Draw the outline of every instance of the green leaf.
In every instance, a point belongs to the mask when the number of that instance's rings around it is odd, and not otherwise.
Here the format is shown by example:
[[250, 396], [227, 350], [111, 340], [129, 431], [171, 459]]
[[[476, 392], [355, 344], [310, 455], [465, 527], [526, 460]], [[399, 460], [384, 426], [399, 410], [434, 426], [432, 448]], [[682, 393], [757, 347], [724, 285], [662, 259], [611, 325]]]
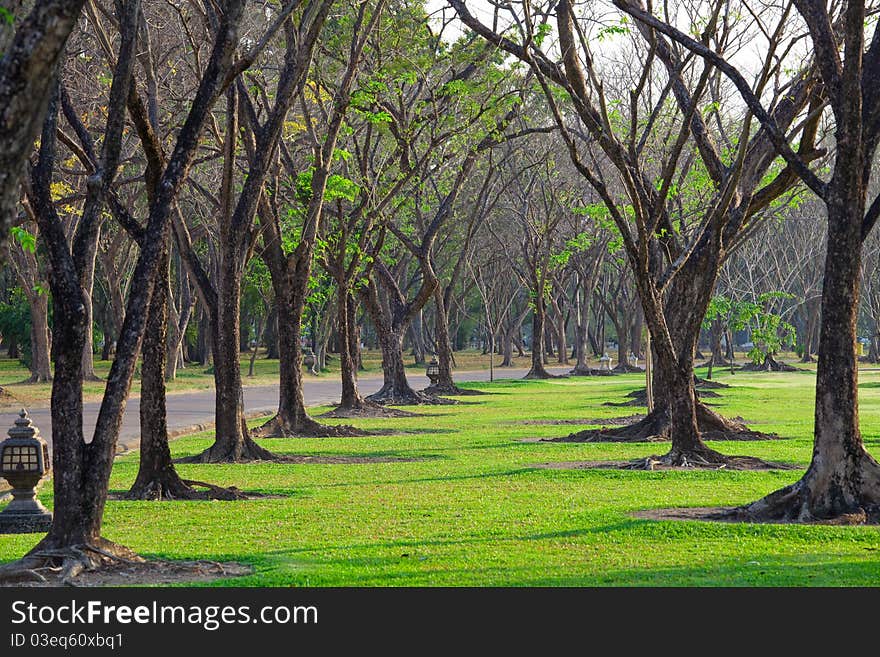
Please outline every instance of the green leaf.
[[23, 228], [17, 226], [11, 227], [11, 234], [14, 240], [19, 243], [22, 249], [31, 253], [36, 253], [36, 237]]

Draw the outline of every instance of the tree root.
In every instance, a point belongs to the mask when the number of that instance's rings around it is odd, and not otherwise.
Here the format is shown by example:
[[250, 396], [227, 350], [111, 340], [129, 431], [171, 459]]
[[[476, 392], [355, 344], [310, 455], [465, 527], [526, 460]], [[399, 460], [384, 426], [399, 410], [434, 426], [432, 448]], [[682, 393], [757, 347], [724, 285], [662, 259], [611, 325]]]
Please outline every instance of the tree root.
[[0, 585], [18, 585], [30, 583], [46, 584], [49, 580], [48, 574], [54, 579], [60, 579], [60, 585], [76, 585], [75, 580], [80, 574], [119, 564], [131, 565], [145, 562], [144, 559], [129, 549], [99, 537], [90, 543], [83, 543], [58, 547], [45, 539], [21, 559], [0, 567]]
[[706, 379], [695, 377], [695, 389], [723, 389], [730, 388], [730, 385], [722, 382]]
[[383, 405], [401, 406], [416, 405], [445, 405], [458, 404], [457, 400], [440, 397], [416, 391], [411, 389], [407, 391], [400, 391], [386, 386], [374, 393], [366, 397], [367, 401]]
[[476, 396], [490, 394], [483, 391], [472, 389], [464, 389], [454, 385], [444, 385], [440, 384], [426, 387], [420, 392], [433, 396], [449, 395], [454, 396]]
[[646, 371], [644, 369], [636, 366], [632, 366], [627, 363], [623, 363], [621, 362], [611, 370], [616, 373], [643, 373]]
[[[588, 429], [563, 437], [544, 440], [548, 442], [658, 442], [671, 440], [672, 421], [667, 411], [656, 411], [631, 424], [624, 426], [604, 426], [598, 429]], [[698, 401], [696, 408], [698, 426], [701, 436], [705, 440], [749, 441], [779, 439], [779, 435], [764, 433], [750, 429], [741, 418], [728, 419], [722, 416]]]
[[241, 443], [231, 440], [216, 440], [212, 446], [197, 455], [176, 459], [174, 463], [242, 463], [260, 461], [277, 461], [279, 457], [260, 446], [247, 435]]
[[375, 434], [349, 425], [328, 425], [317, 422], [307, 417], [294, 421], [280, 417], [278, 414], [259, 427], [253, 430], [254, 437], [262, 438], [319, 437], [362, 437]]
[[847, 474], [834, 470], [821, 474], [814, 463], [799, 481], [775, 491], [755, 502], [732, 509], [723, 514], [723, 519], [750, 522], [788, 522], [839, 525], [880, 524], [880, 465], [864, 451], [851, 468], [841, 468]]
[[334, 409], [322, 414], [317, 417], [336, 418], [394, 418], [417, 417], [418, 414], [403, 410], [384, 406], [366, 400], [362, 398], [350, 405], [339, 405]]
[[572, 376], [613, 376], [617, 373], [612, 370], [604, 370], [587, 367], [576, 366], [574, 369], [570, 370], [569, 375]]
[[[158, 475], [146, 482], [136, 481], [130, 490], [125, 494], [124, 499], [142, 501], [177, 501], [210, 500], [232, 501], [248, 499], [248, 496], [236, 487], [223, 487], [201, 481], [181, 479], [175, 472], [172, 476], [166, 476]], [[196, 489], [196, 487], [205, 488], [204, 492]]]
[[762, 364], [757, 365], [753, 363], [747, 363], [739, 368], [740, 371], [757, 372], [794, 372], [801, 371], [799, 368], [789, 365], [781, 361], [777, 361], [772, 356], [767, 356]]

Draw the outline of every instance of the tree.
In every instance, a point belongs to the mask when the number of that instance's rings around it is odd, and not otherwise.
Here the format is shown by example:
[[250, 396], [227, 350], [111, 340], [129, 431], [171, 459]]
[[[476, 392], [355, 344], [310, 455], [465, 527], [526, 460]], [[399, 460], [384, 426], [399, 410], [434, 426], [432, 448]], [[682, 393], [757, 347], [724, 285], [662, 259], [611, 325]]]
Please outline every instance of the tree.
[[880, 136], [880, 31], [875, 28], [869, 41], [866, 2], [854, 0], [830, 9], [819, 0], [795, 0], [794, 4], [809, 32], [823, 88], [834, 122], [835, 157], [828, 180], [822, 180], [792, 148], [781, 126], [766, 109], [740, 73], [722, 55], [641, 9], [618, 1], [627, 12], [703, 58], [730, 78], [786, 163], [823, 202], [827, 211], [827, 245], [823, 282], [817, 373], [813, 456], [809, 467], [801, 479], [733, 512], [736, 516], [753, 520], [792, 520], [837, 519], [843, 522], [864, 522], [869, 514], [874, 517], [880, 504], [880, 465], [864, 448], [858, 420], [858, 378], [856, 336], [862, 245], [880, 215], [880, 197], [867, 203], [872, 167]]
[[66, 581], [85, 569], [98, 568], [118, 558], [139, 559], [132, 552], [101, 537], [102, 519], [119, 430], [146, 321], [146, 316], [170, 220], [171, 207], [192, 162], [204, 123], [212, 106], [230, 79], [244, 2], [229, 0], [218, 18], [211, 57], [204, 70], [185, 123], [177, 138], [172, 156], [161, 173], [157, 197], [151, 205], [126, 310], [126, 316], [91, 442], [85, 443], [82, 422], [82, 351], [87, 327], [80, 279], [87, 265], [82, 261], [87, 241], [97, 237], [96, 223], [117, 174], [126, 103], [132, 79], [140, 3], [136, 0], [122, 2], [117, 19], [121, 37], [110, 93], [107, 121], [101, 153], [71, 249], [51, 199], [52, 170], [56, 155], [58, 93], [51, 102], [42, 133], [38, 160], [32, 172], [32, 199], [52, 269], [51, 282], [55, 316], [56, 367], [52, 390], [54, 515], [50, 531], [23, 559], [0, 568], [0, 578], [42, 578], [34, 569], [61, 566]]
[[[588, 16], [577, 16], [570, 0], [562, 0], [553, 7], [495, 8], [494, 25], [508, 26], [513, 39], [475, 18], [462, 0], [448, 0], [464, 23], [479, 35], [533, 68], [579, 174], [600, 196], [621, 235], [655, 351], [654, 390], [658, 393], [654, 411], [636, 425], [603, 433], [602, 439], [642, 440], [649, 436], [671, 437], [671, 450], [659, 460], [667, 465], [724, 464], [730, 459], [705, 445], [700, 432], [710, 430], [728, 439], [741, 436], [746, 427], [725, 419], [695, 399], [693, 368], [696, 343], [720, 267], [738, 237], [798, 180], [793, 171], [778, 164], [772, 134], [763, 129], [753, 133], [750, 114], [740, 121], [718, 121], [713, 135], [708, 121], [721, 112], [725, 97], [711, 98], [715, 85], [712, 66], [695, 67], [693, 58], [684, 58], [664, 36], [638, 22], [640, 41], [625, 28], [616, 30], [630, 35], [638, 50], [631, 54], [633, 74], [620, 96], [612, 98], [585, 31], [591, 26]], [[771, 53], [764, 60], [754, 86], [759, 95], [770, 94], [774, 123], [799, 132], [801, 156], [814, 158], [816, 83], [809, 71], [798, 71], [786, 84], [768, 88], [779, 68]], [[702, 40], [735, 49], [731, 17], [715, 4], [702, 32]], [[554, 13], [562, 62], [558, 62], [541, 46], [548, 35], [550, 14]], [[776, 26], [761, 26], [774, 46], [782, 37], [786, 23], [781, 19]], [[654, 67], [658, 63], [666, 77], [662, 84]], [[705, 112], [701, 110], [707, 94], [712, 100]], [[614, 180], [604, 175], [604, 167], [616, 174]], [[571, 101], [564, 111], [559, 96]], [[671, 107], [664, 102], [668, 95], [675, 102]]]

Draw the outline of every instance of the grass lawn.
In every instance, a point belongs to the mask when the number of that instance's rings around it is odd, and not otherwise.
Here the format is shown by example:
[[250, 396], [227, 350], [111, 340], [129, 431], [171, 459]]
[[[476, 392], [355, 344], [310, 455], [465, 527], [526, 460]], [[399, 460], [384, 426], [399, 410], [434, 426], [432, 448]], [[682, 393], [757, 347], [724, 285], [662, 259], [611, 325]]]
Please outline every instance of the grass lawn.
[[[523, 420], [616, 417], [641, 410], [601, 406], [604, 401], [616, 401], [643, 381], [640, 375], [532, 381], [508, 380], [470, 385], [494, 394], [464, 398], [461, 405], [419, 408], [417, 418], [354, 421], [359, 427], [394, 428], [398, 435], [350, 439], [282, 439], [261, 441], [278, 453], [388, 457], [419, 460], [360, 464], [320, 464], [180, 465], [186, 477], [281, 496], [237, 502], [107, 503], [104, 535], [150, 557], [247, 562], [256, 569], [251, 577], [213, 581], [214, 586], [631, 586], [875, 586], [880, 585], [880, 536], [878, 528], [710, 523], [694, 521], [659, 522], [632, 518], [633, 510], [674, 506], [725, 506], [746, 503], [799, 478], [800, 471], [740, 472], [641, 472], [538, 469], [532, 466], [541, 462], [633, 458], [666, 451], [666, 444], [584, 444], [519, 442], [523, 438], [560, 436], [581, 427], [574, 425], [523, 424]], [[716, 371], [716, 378], [734, 385], [712, 401], [722, 413], [745, 418], [757, 429], [779, 433], [785, 440], [711, 444], [720, 451], [806, 465], [810, 457], [814, 373], [751, 374]], [[866, 366], [861, 375], [861, 416], [866, 445], [880, 457], [880, 370]], [[0, 535], [0, 561], [12, 560], [35, 544], [35, 535]], [[125, 491], [136, 475], [137, 454], [118, 459], [111, 482], [112, 491]], [[201, 433], [172, 442], [175, 457], [195, 453], [209, 444], [211, 434]], [[39, 497], [51, 507], [51, 485], [46, 484]]]

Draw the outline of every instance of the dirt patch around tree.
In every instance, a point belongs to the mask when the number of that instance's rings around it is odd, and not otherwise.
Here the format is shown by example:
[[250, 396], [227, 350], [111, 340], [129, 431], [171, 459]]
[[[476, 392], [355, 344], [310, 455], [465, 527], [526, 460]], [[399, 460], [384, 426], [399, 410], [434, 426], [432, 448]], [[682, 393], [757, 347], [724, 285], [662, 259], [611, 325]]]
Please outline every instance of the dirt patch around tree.
[[760, 471], [773, 470], [797, 470], [800, 466], [776, 462], [770, 462], [750, 456], [729, 456], [726, 463], [722, 464], [693, 462], [685, 466], [673, 466], [667, 465], [661, 461], [659, 456], [649, 456], [649, 457], [625, 461], [577, 461], [551, 462], [532, 464], [528, 467], [544, 469], [565, 469], [584, 470], [601, 469], [624, 470], [677, 471], [712, 470]]
[[204, 560], [187, 562], [181, 561], [145, 560], [143, 561], [118, 561], [91, 571], [87, 570], [82, 572], [71, 582], [63, 581], [62, 568], [42, 568], [22, 572], [21, 577], [14, 581], [0, 582], [0, 586], [33, 587], [59, 587], [71, 584], [80, 587], [126, 587], [143, 585], [188, 584], [207, 582], [223, 578], [240, 577], [253, 574], [252, 566], [231, 562], [222, 563]]
[[743, 511], [741, 507], [692, 507], [688, 508], [670, 508], [646, 509], [630, 513], [633, 518], [667, 521], [675, 520], [722, 522], [730, 523], [820, 525], [880, 525], [880, 510], [876, 509], [840, 515], [830, 519], [810, 520], [788, 520], [784, 519], [774, 520], [749, 518]]
[[347, 418], [364, 419], [408, 418], [421, 416], [419, 414], [401, 409], [388, 407], [375, 404], [361, 406], [350, 408], [339, 408], [329, 411], [317, 416], [323, 418]]
[[626, 426], [645, 418], [646, 414], [634, 414], [629, 416], [606, 418], [585, 418], [563, 419], [547, 419], [525, 420], [514, 422], [511, 424], [532, 425], [592, 425], [615, 426]]
[[[404, 457], [382, 456], [332, 455], [314, 455], [278, 454], [275, 458], [268, 460], [258, 460], [248, 461], [247, 464], [273, 463], [290, 464], [357, 464], [403, 462], [412, 462], [426, 460], [426, 457]], [[192, 463], [189, 456], [174, 460], [175, 463]]]

